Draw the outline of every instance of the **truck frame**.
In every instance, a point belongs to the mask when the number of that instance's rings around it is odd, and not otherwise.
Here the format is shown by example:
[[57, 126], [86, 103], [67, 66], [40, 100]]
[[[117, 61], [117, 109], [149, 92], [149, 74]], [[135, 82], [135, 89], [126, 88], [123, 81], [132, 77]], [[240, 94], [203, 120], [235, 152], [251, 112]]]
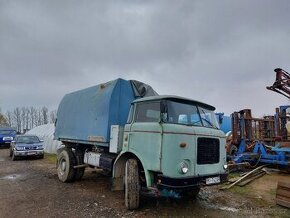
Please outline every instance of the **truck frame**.
[[[145, 97], [146, 86], [141, 86], [143, 95], [139, 96], [133, 93], [136, 87], [129, 81], [118, 79], [113, 81], [66, 95], [60, 104], [57, 115], [55, 138], [63, 142], [64, 147], [58, 150], [57, 169], [59, 179], [63, 182], [71, 182], [81, 179], [84, 173], [85, 167], [90, 166], [100, 168], [112, 174], [112, 190], [125, 190], [125, 204], [128, 209], [135, 209], [139, 207], [141, 194], [179, 198], [189, 194], [194, 197], [198, 194], [201, 184], [214, 184], [219, 183], [226, 178], [226, 166], [225, 135], [218, 127], [214, 111], [214, 107], [204, 103], [176, 96], [159, 95]], [[97, 107], [97, 114], [91, 109]]]

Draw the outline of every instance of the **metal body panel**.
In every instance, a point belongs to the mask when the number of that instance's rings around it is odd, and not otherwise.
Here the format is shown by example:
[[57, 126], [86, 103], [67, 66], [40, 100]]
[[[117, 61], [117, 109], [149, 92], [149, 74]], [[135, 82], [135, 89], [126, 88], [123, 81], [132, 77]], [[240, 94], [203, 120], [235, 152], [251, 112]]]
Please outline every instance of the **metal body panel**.
[[158, 123], [151, 123], [133, 123], [131, 126], [130, 132], [128, 136], [128, 141], [129, 141], [128, 145], [126, 149], [130, 151], [138, 156], [142, 156], [142, 159], [145, 160], [143, 164], [144, 168], [148, 170], [156, 171], [160, 171], [161, 162], [161, 156], [162, 130], [162, 126]]
[[124, 128], [118, 125], [113, 125], [111, 126], [110, 141], [109, 152], [112, 153], [118, 153], [120, 152], [122, 148], [123, 138], [123, 130]]
[[[184, 125], [170, 124], [163, 124], [163, 131], [164, 131], [163, 135], [162, 150], [162, 172], [164, 176], [177, 178], [178, 177], [186, 177], [195, 175], [195, 166], [193, 163], [196, 156], [195, 145], [196, 137], [195, 132], [195, 128]], [[179, 168], [182, 161], [186, 161], [189, 166], [189, 170], [187, 174], [181, 174]], [[185, 147], [180, 147], [181, 143], [185, 144]]]
[[[164, 176], [175, 178], [189, 177], [193, 177], [206, 175], [217, 174], [224, 174], [225, 172], [223, 167], [226, 163], [225, 140], [224, 134], [219, 130], [210, 128], [195, 126], [191, 126], [168, 124], [163, 124], [163, 132], [162, 153], [161, 170]], [[197, 142], [199, 137], [208, 138], [215, 138], [220, 140], [220, 147], [219, 162], [215, 164], [205, 164], [201, 165], [197, 164]], [[182, 174], [179, 169], [182, 162], [186, 162], [189, 166], [189, 170], [186, 174]]]
[[117, 125], [124, 126], [126, 122], [130, 107], [131, 102], [135, 99], [131, 84], [130, 82], [122, 79], [118, 79], [113, 81], [78, 91], [65, 95], [60, 104], [58, 109], [55, 133], [55, 139], [66, 141], [68, 140], [73, 141], [80, 141], [86, 144], [102, 143], [105, 147], [110, 139], [110, 129], [111, 125]]
[[223, 166], [227, 164], [226, 157], [226, 147], [225, 149], [226, 143], [226, 139], [225, 135], [221, 130], [209, 128], [201, 127], [196, 127], [195, 130], [196, 135], [198, 136], [197, 139], [198, 141], [198, 137], [203, 137], [214, 138], [219, 139], [220, 143], [220, 151], [219, 149], [220, 154], [219, 159], [219, 163], [213, 164], [196, 165], [196, 169], [195, 174], [198, 175], [203, 175], [218, 174], [222, 174], [226, 173], [226, 171]]
[[100, 166], [100, 159], [101, 155], [100, 153], [90, 152], [85, 152], [84, 157], [84, 163], [97, 167]]

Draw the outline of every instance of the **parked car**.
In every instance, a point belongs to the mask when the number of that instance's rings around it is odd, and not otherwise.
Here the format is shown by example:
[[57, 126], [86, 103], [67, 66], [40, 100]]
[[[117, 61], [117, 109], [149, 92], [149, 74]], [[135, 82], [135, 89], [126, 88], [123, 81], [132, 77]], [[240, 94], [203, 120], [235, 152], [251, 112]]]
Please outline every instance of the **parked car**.
[[16, 135], [16, 130], [14, 128], [8, 127], [2, 127], [1, 125], [0, 130], [0, 147], [10, 147], [10, 146], [11, 141], [13, 141]]
[[38, 138], [37, 136], [33, 135], [17, 135], [15, 138], [15, 140], [11, 142], [10, 151], [10, 158], [11, 156], [13, 161], [19, 157], [22, 157], [33, 156], [41, 158], [45, 157], [44, 156], [44, 152], [43, 141]]

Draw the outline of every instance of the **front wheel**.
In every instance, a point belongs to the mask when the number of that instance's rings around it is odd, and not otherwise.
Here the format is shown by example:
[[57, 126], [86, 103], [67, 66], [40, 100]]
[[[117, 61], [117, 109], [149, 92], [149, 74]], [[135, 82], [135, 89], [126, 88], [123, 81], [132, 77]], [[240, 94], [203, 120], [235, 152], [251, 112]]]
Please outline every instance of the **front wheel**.
[[75, 158], [73, 152], [70, 148], [64, 148], [59, 154], [57, 158], [57, 171], [59, 180], [63, 182], [73, 182], [75, 179], [75, 171], [74, 167], [76, 163], [76, 159]]
[[140, 199], [140, 184], [139, 177], [138, 164], [136, 159], [129, 159], [128, 161], [127, 159], [125, 170], [125, 203], [126, 207], [130, 210], [136, 209], [139, 207]]

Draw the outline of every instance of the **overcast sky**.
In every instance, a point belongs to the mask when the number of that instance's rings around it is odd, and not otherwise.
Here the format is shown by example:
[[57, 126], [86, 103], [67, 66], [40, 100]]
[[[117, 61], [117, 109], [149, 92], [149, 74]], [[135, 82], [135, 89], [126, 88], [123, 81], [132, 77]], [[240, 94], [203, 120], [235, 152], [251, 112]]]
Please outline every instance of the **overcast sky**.
[[56, 109], [64, 94], [118, 78], [139, 80], [149, 84], [160, 94], [174, 94], [198, 100], [214, 105], [218, 111], [228, 114], [246, 108], [251, 108], [255, 115], [273, 114], [276, 106], [290, 104], [288, 99], [264, 88], [273, 83], [275, 78], [274, 68], [280, 67], [290, 72], [290, 0], [231, 1], [195, 1], [191, 0], [185, 1], [119, 1], [51, 0], [19, 1], [0, 0], [0, 108], [5, 112], [17, 106], [46, 106], [51, 110]]

